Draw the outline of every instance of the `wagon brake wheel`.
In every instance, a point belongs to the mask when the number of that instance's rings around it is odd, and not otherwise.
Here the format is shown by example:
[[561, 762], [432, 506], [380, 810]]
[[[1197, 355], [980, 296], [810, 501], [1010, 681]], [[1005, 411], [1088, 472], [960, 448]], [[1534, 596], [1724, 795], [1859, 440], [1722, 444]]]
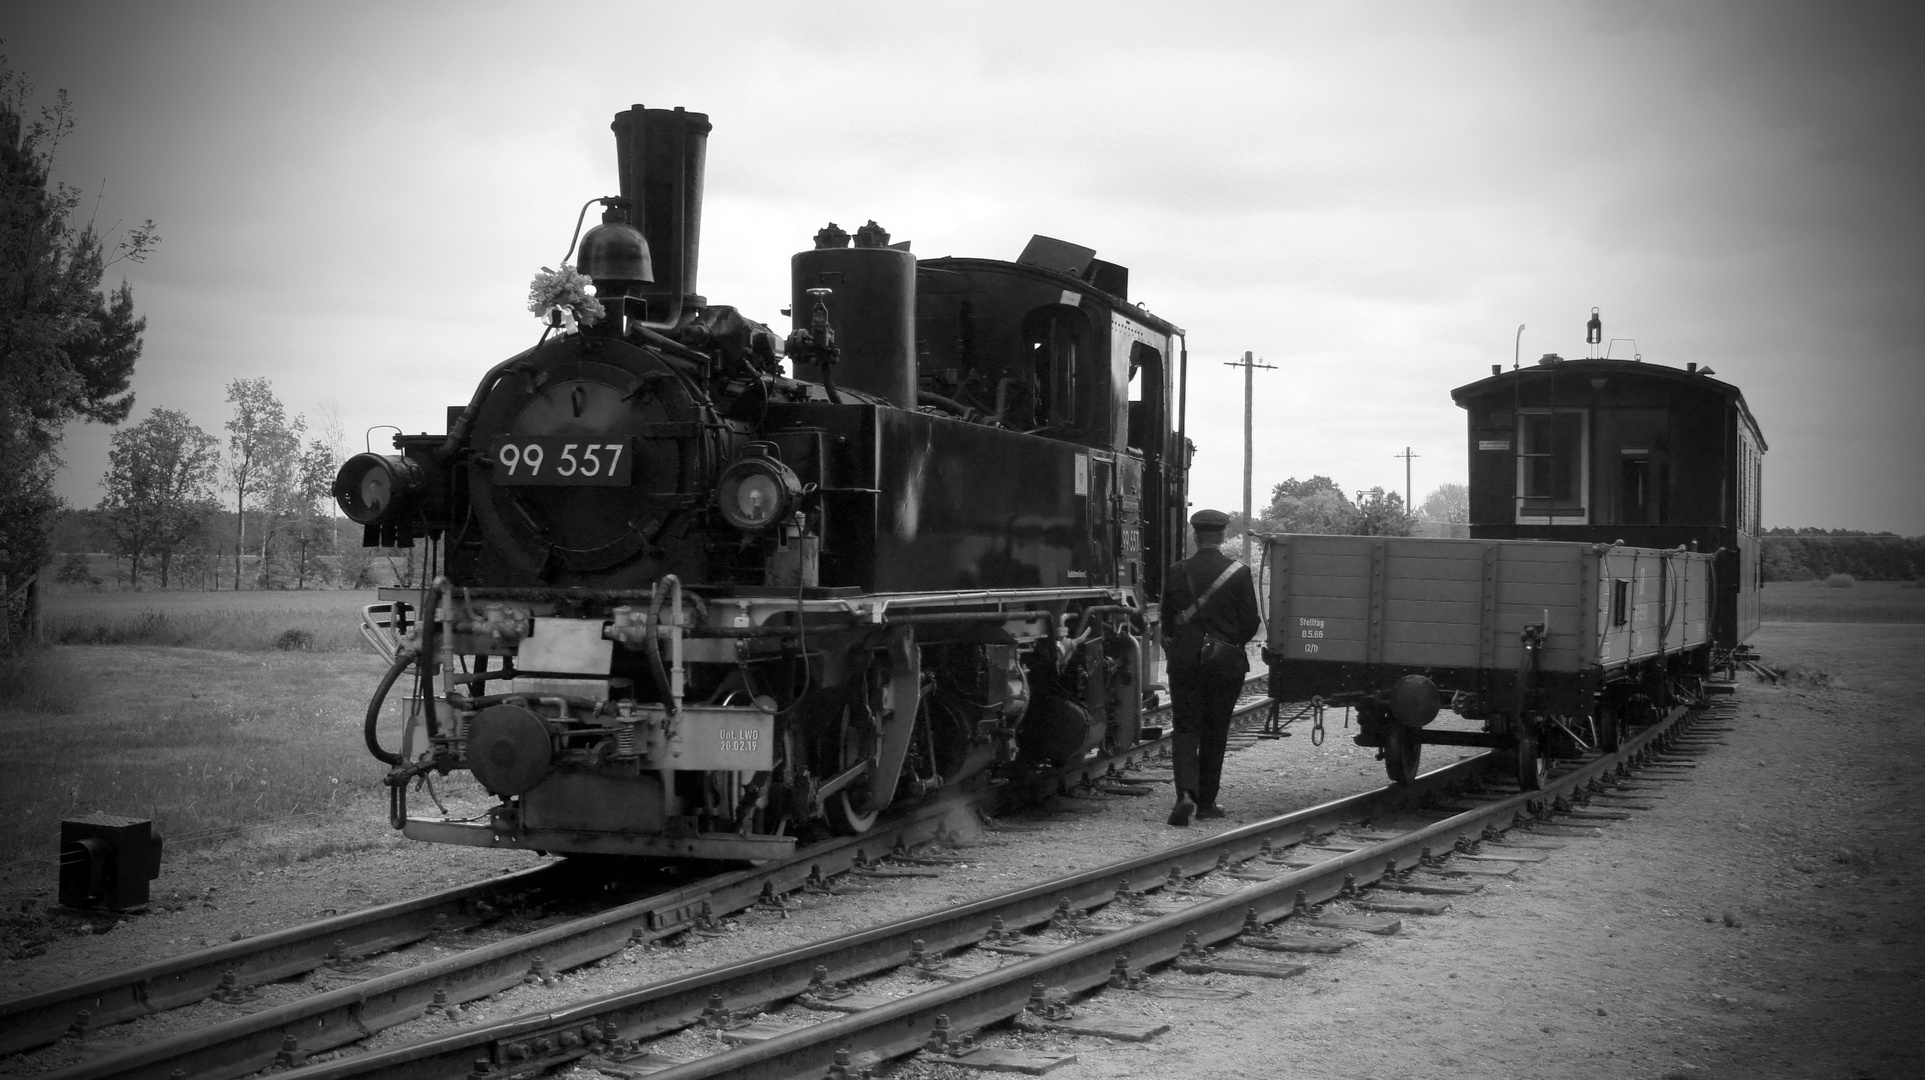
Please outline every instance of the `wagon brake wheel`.
[[1526, 715], [1515, 718], [1514, 724], [1516, 739], [1516, 764], [1515, 777], [1521, 790], [1526, 791], [1540, 790], [1544, 773], [1541, 752], [1540, 736], [1534, 719]]
[[1388, 727], [1384, 748], [1384, 759], [1386, 771], [1391, 781], [1396, 784], [1408, 784], [1420, 771], [1422, 748], [1420, 730], [1394, 721]]

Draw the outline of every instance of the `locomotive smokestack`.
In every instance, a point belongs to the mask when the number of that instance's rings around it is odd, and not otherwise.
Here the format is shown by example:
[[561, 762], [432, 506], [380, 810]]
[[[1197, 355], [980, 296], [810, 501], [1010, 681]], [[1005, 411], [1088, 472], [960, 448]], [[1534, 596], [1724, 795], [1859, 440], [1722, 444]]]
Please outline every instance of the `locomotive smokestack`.
[[706, 115], [678, 109], [648, 109], [638, 104], [616, 115], [610, 127], [616, 135], [620, 189], [629, 206], [629, 223], [640, 229], [648, 242], [654, 281], [637, 286], [631, 293], [647, 304], [646, 322], [660, 327], [677, 324], [685, 308], [705, 305], [705, 299], [696, 292], [707, 134], [713, 129]]

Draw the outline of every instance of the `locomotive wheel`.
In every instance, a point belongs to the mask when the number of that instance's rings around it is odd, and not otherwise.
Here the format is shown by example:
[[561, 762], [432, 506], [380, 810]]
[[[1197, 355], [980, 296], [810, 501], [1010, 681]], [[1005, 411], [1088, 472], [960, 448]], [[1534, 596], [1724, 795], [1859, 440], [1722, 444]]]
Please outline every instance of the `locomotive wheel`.
[[[836, 835], [849, 836], [866, 833], [880, 817], [880, 810], [864, 810], [868, 792], [868, 780], [860, 779], [851, 785], [830, 795], [822, 809], [830, 830]], [[846, 711], [838, 733], [839, 749], [835, 773], [839, 773], [873, 757], [872, 738], [865, 738], [851, 722], [850, 711]]]
[[1389, 779], [1395, 784], [1407, 784], [1417, 775], [1420, 769], [1422, 746], [1420, 739], [1420, 730], [1398, 723], [1392, 723], [1388, 727], [1384, 748], [1384, 762]]
[[1521, 790], [1532, 791], [1541, 789], [1544, 772], [1539, 733], [1534, 718], [1520, 716], [1514, 725], [1517, 742], [1515, 777]]
[[1614, 753], [1622, 747], [1625, 734], [1624, 718], [1616, 705], [1601, 702], [1596, 709], [1595, 719], [1598, 747], [1603, 753]]

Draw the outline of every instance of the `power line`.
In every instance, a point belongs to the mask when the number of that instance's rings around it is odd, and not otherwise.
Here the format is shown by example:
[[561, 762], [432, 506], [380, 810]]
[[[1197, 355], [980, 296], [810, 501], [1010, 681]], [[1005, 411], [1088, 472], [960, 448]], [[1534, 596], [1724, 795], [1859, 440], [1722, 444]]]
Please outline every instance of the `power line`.
[[1243, 527], [1247, 545], [1250, 534], [1252, 515], [1253, 453], [1253, 423], [1252, 412], [1253, 378], [1255, 369], [1276, 370], [1275, 366], [1254, 359], [1252, 352], [1246, 351], [1241, 361], [1225, 362], [1226, 366], [1239, 367], [1245, 369], [1245, 400], [1244, 423], [1245, 445], [1243, 499]]
[[1421, 455], [1414, 454], [1409, 446], [1405, 447], [1404, 453], [1392, 456], [1406, 460], [1406, 490], [1405, 513], [1413, 513], [1412, 505], [1411, 460]]

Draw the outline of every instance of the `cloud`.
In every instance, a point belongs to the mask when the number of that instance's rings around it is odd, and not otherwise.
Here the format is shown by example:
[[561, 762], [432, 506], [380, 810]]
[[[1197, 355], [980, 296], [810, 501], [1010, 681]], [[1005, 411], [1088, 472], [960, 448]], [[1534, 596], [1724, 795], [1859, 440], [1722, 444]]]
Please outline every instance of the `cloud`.
[[[1349, 487], [1402, 486], [1401, 449], [1415, 448], [1418, 492], [1464, 474], [1463, 423], [1447, 392], [1508, 360], [1521, 321], [1524, 353], [1582, 354], [1581, 324], [1593, 305], [1653, 363], [1708, 362], [1743, 387], [1768, 436], [1766, 521], [1925, 530], [1925, 502], [1904, 465], [1921, 367], [1913, 338], [1925, 235], [1925, 98], [1912, 56], [1923, 10], [1906, 4], [1223, 4], [1194, 9], [985, 4], [963, 11], [885, 4], [578, 5], [564, 21], [477, 5], [41, 5], [10, 31], [8, 50], [42, 87], [71, 86], [81, 115], [62, 174], [87, 187], [108, 176], [107, 218], [157, 218], [167, 240], [152, 263], [128, 271], [150, 326], [136, 390], [218, 431], [226, 379], [265, 373], [297, 412], [334, 397], [352, 434], [378, 422], [438, 431], [442, 404], [466, 399], [478, 374], [538, 332], [520, 304], [530, 274], [560, 257], [581, 202], [614, 189], [611, 114], [635, 102], [707, 111], [713, 121], [702, 267], [705, 294], [786, 329], [787, 259], [825, 222], [879, 221], [921, 253], [1013, 257], [1033, 231], [1082, 243], [1131, 268], [1132, 293], [1191, 332], [1193, 416], [1241, 417], [1242, 377], [1221, 363], [1251, 349], [1281, 368], [1258, 376], [1258, 486], [1320, 471]], [[1240, 504], [1242, 436], [1235, 422], [1197, 427], [1199, 500]], [[107, 433], [83, 426], [70, 432], [68, 497], [91, 504]]]

